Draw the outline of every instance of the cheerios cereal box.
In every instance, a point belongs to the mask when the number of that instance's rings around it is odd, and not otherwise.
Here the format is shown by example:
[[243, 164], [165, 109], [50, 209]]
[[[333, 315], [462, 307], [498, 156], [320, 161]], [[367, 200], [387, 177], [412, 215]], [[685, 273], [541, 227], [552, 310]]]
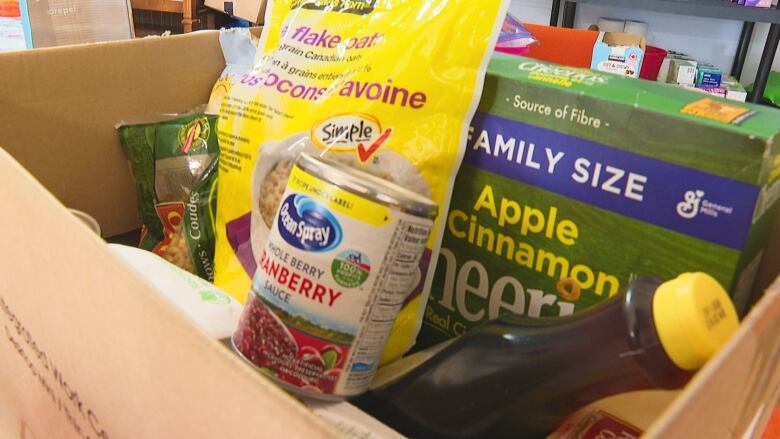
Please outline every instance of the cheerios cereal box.
[[530, 316], [562, 316], [578, 312], [621, 292], [635, 276], [650, 275], [671, 279], [681, 272], [705, 271], [729, 289], [739, 310], [744, 312], [780, 192], [780, 111], [766, 107], [732, 102], [665, 85], [543, 63], [534, 60], [496, 55], [490, 64], [482, 100], [470, 128], [464, 160], [456, 179], [431, 293], [426, 309], [420, 346], [463, 334], [477, 324], [507, 312]]

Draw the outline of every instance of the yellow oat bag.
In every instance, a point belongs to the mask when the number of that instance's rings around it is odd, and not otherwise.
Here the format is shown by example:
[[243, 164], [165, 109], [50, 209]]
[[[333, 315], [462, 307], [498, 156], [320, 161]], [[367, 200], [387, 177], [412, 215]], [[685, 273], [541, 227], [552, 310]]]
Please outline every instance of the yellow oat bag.
[[[487, 61], [491, 55], [509, 0], [270, 0], [255, 67], [233, 82], [222, 103], [219, 122], [220, 164], [218, 194], [215, 284], [245, 302], [261, 251], [277, 211], [294, 158], [302, 151], [323, 155], [352, 165], [425, 195], [439, 204], [441, 212], [447, 212], [454, 177], [461, 162], [468, 126], [480, 97]], [[420, 326], [442, 234], [440, 214], [420, 266], [420, 280], [408, 296], [385, 348], [384, 361], [399, 357], [412, 346]]]

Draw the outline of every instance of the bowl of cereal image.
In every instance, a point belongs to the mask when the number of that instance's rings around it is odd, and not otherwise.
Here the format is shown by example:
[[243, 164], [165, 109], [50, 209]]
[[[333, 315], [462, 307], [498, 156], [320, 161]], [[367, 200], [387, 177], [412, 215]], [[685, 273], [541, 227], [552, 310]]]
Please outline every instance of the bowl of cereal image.
[[359, 163], [357, 155], [354, 151], [339, 152], [331, 151], [326, 152], [312, 144], [309, 140], [308, 133], [299, 133], [283, 140], [268, 142], [261, 145], [252, 179], [251, 244], [255, 257], [259, 258], [281, 202], [294, 161], [302, 151], [316, 155], [323, 155], [330, 159], [345, 163], [384, 179], [398, 184], [426, 197], [430, 197], [430, 191], [427, 184], [418, 172], [414, 165], [395, 152], [385, 149], [379, 152], [366, 164]]

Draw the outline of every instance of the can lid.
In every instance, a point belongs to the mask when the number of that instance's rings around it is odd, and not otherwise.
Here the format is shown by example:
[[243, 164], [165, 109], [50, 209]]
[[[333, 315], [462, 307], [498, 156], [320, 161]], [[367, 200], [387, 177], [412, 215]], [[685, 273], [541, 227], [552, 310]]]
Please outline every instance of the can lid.
[[394, 207], [402, 211], [416, 216], [434, 219], [438, 213], [438, 206], [433, 200], [409, 190], [401, 186], [345, 164], [319, 156], [315, 157], [307, 153], [302, 153], [297, 157], [296, 165], [312, 174], [336, 185], [347, 191], [357, 194], [381, 204]]
[[703, 366], [729, 339], [736, 331], [739, 324], [737, 314], [728, 294], [718, 282], [707, 273], [682, 273], [675, 279], [665, 282], [657, 288], [653, 300], [653, 318], [660, 341], [666, 353], [677, 366], [685, 370], [696, 370]]

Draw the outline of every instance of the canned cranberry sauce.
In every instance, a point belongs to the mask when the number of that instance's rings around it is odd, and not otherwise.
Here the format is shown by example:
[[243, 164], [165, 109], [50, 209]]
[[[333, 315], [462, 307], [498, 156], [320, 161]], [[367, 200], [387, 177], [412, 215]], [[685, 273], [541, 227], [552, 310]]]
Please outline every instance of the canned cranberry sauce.
[[405, 298], [420, 279], [418, 264], [427, 243], [438, 209], [433, 201], [384, 180], [342, 164], [304, 154], [296, 160], [261, 257], [253, 282], [251, 293], [232, 341], [235, 348], [243, 357], [287, 389], [315, 398], [335, 400], [357, 395], [367, 390], [397, 314]]

